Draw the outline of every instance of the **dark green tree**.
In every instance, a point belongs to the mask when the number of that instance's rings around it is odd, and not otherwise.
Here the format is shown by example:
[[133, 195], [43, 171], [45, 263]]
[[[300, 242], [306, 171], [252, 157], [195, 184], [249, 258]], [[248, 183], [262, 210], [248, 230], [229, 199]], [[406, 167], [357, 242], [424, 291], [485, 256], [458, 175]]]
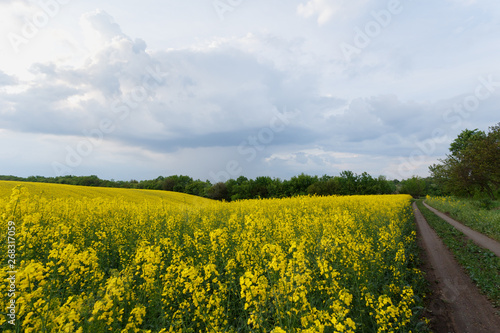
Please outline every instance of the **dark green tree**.
[[292, 177], [290, 180], [284, 182], [283, 187], [284, 185], [284, 191], [286, 196], [303, 195], [308, 195], [307, 191], [308, 187], [317, 182], [319, 177], [315, 176], [312, 176], [301, 173], [300, 175]]
[[208, 197], [215, 200], [226, 201], [230, 201], [229, 193], [226, 184], [222, 182], [220, 182], [215, 184], [208, 189]]
[[426, 181], [422, 178], [418, 176], [414, 176], [410, 178], [405, 180], [401, 181], [402, 186], [400, 192], [401, 193], [405, 194], [409, 194], [414, 198], [418, 198], [424, 196], [426, 193]]
[[488, 134], [478, 130], [463, 130], [451, 144], [449, 149], [450, 153], [444, 160], [440, 160], [441, 164], [435, 164], [429, 167], [432, 176], [435, 182], [443, 187], [444, 191], [452, 194], [466, 196], [472, 196], [478, 193], [484, 193], [492, 199], [495, 197], [495, 191], [499, 189], [500, 185], [500, 123], [489, 129]]
[[208, 195], [208, 190], [211, 186], [210, 182], [208, 180], [204, 182], [200, 180], [196, 180], [188, 184], [185, 188], [185, 193], [189, 194], [203, 197], [207, 197]]
[[194, 181], [191, 177], [182, 175], [173, 175], [167, 177], [163, 179], [162, 180], [161, 186], [163, 190], [170, 191], [180, 192], [185, 193], [186, 190], [185, 190], [188, 185]]

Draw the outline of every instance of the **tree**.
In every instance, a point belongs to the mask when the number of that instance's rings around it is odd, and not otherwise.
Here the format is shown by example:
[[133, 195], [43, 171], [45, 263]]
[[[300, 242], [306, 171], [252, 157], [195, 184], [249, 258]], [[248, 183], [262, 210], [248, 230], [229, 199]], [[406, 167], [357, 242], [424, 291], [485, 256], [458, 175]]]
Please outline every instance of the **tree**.
[[490, 196], [491, 199], [494, 199], [494, 190], [500, 188], [500, 122], [499, 125], [491, 127], [489, 132], [485, 135], [484, 133], [470, 141], [468, 146], [463, 151], [463, 163], [467, 166], [471, 183], [482, 192]]
[[319, 177], [315, 176], [312, 176], [301, 173], [300, 175], [292, 177], [289, 181], [284, 182], [284, 187], [285, 195], [287, 196], [302, 195], [306, 195], [308, 187], [317, 182]]
[[170, 176], [160, 180], [162, 189], [168, 191], [172, 191], [185, 193], [186, 186], [188, 186], [193, 180], [191, 177], [182, 175], [174, 175]]
[[451, 144], [449, 150], [452, 156], [456, 156], [457, 157], [473, 144], [474, 141], [482, 139], [485, 137], [485, 133], [476, 129], [472, 130], [464, 129]]
[[208, 189], [208, 197], [215, 200], [218, 200], [223, 201], [221, 200], [229, 201], [230, 197], [229, 198], [229, 193], [227, 189], [227, 187], [224, 182], [220, 182], [213, 185], [213, 186]]
[[100, 185], [102, 181], [95, 175], [90, 175], [92, 176], [88, 176], [80, 177], [77, 185], [88, 186], [98, 186]]
[[343, 188], [344, 179], [336, 175], [335, 177], [325, 175], [320, 177], [318, 182], [314, 183], [307, 188], [307, 193], [313, 195], [321, 195], [321, 196], [345, 194]]
[[446, 192], [457, 195], [473, 196], [477, 193], [484, 193], [494, 200], [494, 193], [500, 186], [500, 171], [498, 166], [500, 165], [500, 123], [489, 129], [488, 134], [478, 130], [463, 130], [451, 144], [449, 149], [450, 153], [444, 160], [440, 160], [441, 164], [435, 164], [429, 167], [432, 176], [436, 182], [442, 186]]
[[231, 200], [235, 200], [250, 199], [251, 197], [249, 189], [250, 189], [249, 182], [247, 178], [243, 176], [239, 176], [236, 180], [232, 179], [227, 180], [225, 184], [226, 184], [229, 194], [229, 196]]
[[265, 176], [260, 176], [255, 179], [255, 180], [250, 182], [251, 186], [250, 191], [252, 198], [269, 198], [270, 194], [269, 192], [271, 185], [273, 181], [272, 181], [271, 177]]
[[196, 180], [188, 184], [185, 189], [185, 193], [189, 194], [203, 197], [207, 197], [208, 195], [208, 190], [211, 186], [210, 182], [208, 181], [204, 182], [200, 180]]
[[351, 195], [356, 194], [357, 186], [358, 176], [351, 171], [343, 171], [339, 174], [342, 180], [342, 194], [349, 195]]
[[390, 194], [395, 193], [396, 189], [396, 185], [392, 182], [387, 180], [386, 177], [381, 175], [376, 180], [377, 185], [376, 186], [377, 190], [376, 194]]
[[323, 182], [319, 181], [311, 185], [307, 188], [307, 194], [312, 195], [318, 195], [322, 196], [329, 195], [328, 191], [327, 186], [326, 187], [327, 182]]
[[276, 198], [280, 198], [284, 197], [283, 188], [283, 183], [280, 178], [274, 178], [268, 186], [269, 197]]
[[366, 172], [364, 172], [358, 177], [357, 182], [357, 193], [362, 195], [375, 194], [377, 193], [377, 183], [376, 179], [375, 179]]
[[173, 191], [175, 184], [175, 180], [171, 177], [167, 177], [164, 181], [162, 187], [163, 190], [168, 191]]
[[414, 198], [418, 198], [424, 196], [426, 193], [426, 181], [422, 178], [418, 176], [414, 176], [410, 178], [405, 180], [401, 181], [402, 186], [400, 192], [401, 193], [405, 194], [409, 194]]

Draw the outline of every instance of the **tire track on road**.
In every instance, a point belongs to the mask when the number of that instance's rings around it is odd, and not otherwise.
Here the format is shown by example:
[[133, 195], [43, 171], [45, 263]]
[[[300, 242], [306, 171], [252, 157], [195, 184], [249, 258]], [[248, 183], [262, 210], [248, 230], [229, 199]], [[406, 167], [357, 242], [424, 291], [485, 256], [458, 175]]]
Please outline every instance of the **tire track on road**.
[[436, 233], [429, 225], [417, 207], [413, 202], [413, 207], [419, 235], [428, 259], [433, 271], [432, 273], [435, 277], [438, 289], [440, 292], [439, 297], [443, 302], [431, 304], [430, 309], [442, 318], [449, 318], [455, 333], [500, 333], [500, 317], [496, 315], [495, 309], [485, 296], [481, 294], [477, 288], [472, 282]]
[[424, 206], [425, 206], [435, 214], [450, 224], [463, 233], [469, 238], [477, 245], [484, 248], [489, 250], [499, 257], [500, 257], [500, 242], [497, 241], [483, 234], [478, 232], [451, 218], [447, 215], [423, 202]]

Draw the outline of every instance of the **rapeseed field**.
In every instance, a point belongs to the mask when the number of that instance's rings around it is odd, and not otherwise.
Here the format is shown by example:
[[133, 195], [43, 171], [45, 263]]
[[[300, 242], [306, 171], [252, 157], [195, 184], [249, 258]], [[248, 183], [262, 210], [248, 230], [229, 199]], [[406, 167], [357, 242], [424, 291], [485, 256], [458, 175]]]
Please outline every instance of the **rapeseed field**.
[[[14, 254], [15, 263], [4, 261], [0, 286], [0, 331], [5, 332], [319, 332], [408, 332], [420, 325], [418, 318], [419, 293], [416, 287], [423, 275], [415, 266], [416, 247], [413, 217], [409, 195], [326, 197], [300, 197], [281, 199], [239, 201], [228, 203], [188, 198], [173, 200], [174, 194], [153, 196], [136, 191], [111, 189], [103, 195], [102, 189], [80, 188], [83, 194], [68, 194], [68, 188], [54, 186], [49, 191], [40, 184], [29, 188], [20, 186], [10, 189], [7, 195], [0, 193], [1, 231], [14, 236], [0, 245], [2, 255]], [[9, 309], [13, 298], [15, 311]]]
[[25, 188], [30, 194], [40, 196], [47, 199], [67, 198], [80, 199], [88, 198], [117, 199], [124, 201], [139, 203], [146, 201], [163, 200], [171, 204], [200, 205], [211, 202], [211, 200], [204, 198], [176, 192], [171, 192], [155, 190], [131, 189], [126, 189], [99, 187], [93, 187], [69, 185], [60, 184], [44, 183], [19, 182], [13, 181], [0, 181], [0, 199], [10, 196], [13, 188], [19, 186]]

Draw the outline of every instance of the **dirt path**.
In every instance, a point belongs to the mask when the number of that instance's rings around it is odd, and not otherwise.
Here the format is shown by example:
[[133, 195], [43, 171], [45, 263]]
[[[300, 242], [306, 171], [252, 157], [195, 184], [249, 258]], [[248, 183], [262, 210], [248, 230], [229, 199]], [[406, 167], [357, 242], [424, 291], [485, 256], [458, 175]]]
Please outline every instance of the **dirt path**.
[[424, 204], [427, 208], [450, 224], [463, 233], [479, 246], [489, 250], [496, 254], [500, 258], [500, 242], [492, 239], [474, 230], [451, 218], [447, 215], [443, 213], [428, 205], [424, 201]]
[[438, 322], [434, 322], [434, 330], [438, 333], [452, 332], [457, 333], [500, 333], [500, 317], [496, 315], [496, 311], [486, 297], [480, 294], [477, 288], [463, 270], [435, 232], [429, 225], [414, 202], [413, 206], [419, 235], [424, 249], [427, 262], [431, 267], [427, 277], [431, 284], [431, 288], [439, 293], [435, 294], [429, 307], [432, 316]]

